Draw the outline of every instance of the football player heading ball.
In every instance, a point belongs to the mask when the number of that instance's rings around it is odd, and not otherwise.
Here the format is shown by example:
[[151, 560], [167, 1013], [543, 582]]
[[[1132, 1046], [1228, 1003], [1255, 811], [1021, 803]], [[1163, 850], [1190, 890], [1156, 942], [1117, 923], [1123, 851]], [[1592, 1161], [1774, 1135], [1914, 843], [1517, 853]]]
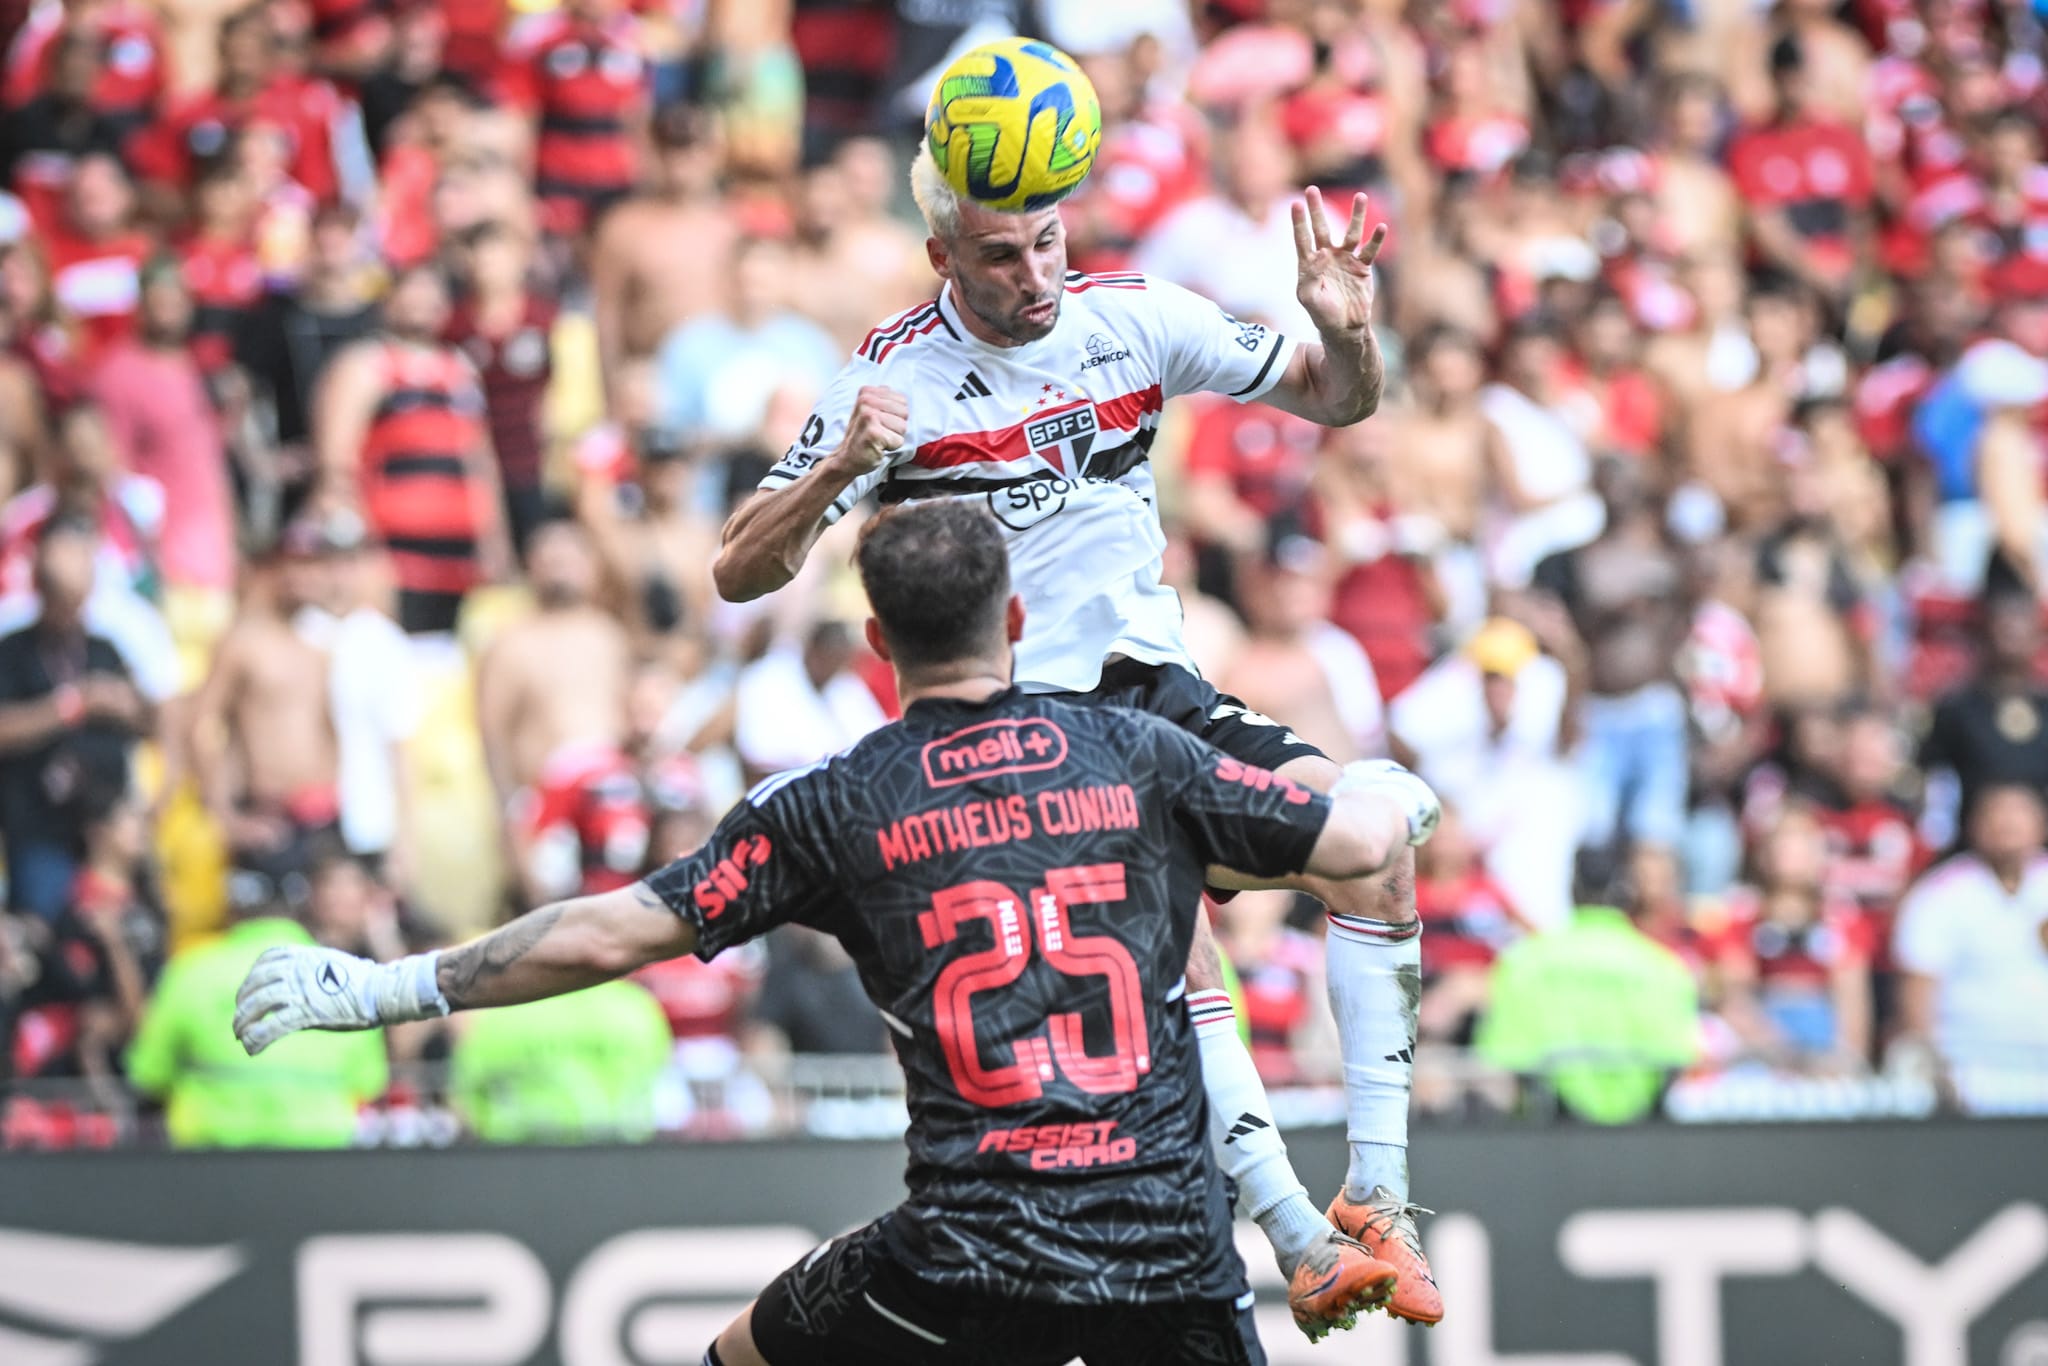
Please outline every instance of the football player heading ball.
[[[1398, 784], [1417, 804], [1420, 838], [1433, 829], [1433, 796], [1394, 764], [1352, 775], [1279, 723], [1254, 713], [1203, 680], [1182, 639], [1180, 601], [1161, 581], [1164, 544], [1148, 457], [1164, 399], [1204, 390], [1268, 404], [1326, 426], [1351, 425], [1376, 411], [1384, 374], [1372, 323], [1375, 260], [1387, 229], [1367, 226], [1367, 199], [1357, 195], [1342, 232], [1334, 231], [1314, 186], [1292, 208], [1299, 301], [1319, 335], [1297, 343], [1255, 320], [1238, 320], [1182, 288], [1138, 274], [1070, 275], [1062, 223], [1054, 203], [1028, 207], [1038, 164], [1030, 135], [1059, 139], [1086, 107], [1055, 49], [1015, 41], [969, 52], [941, 80], [935, 121], [912, 169], [912, 189], [928, 226], [928, 258], [944, 283], [936, 299], [882, 322], [861, 344], [761, 487], [728, 521], [713, 577], [728, 600], [752, 600], [789, 582], [823, 529], [872, 492], [885, 503], [945, 496], [981, 499], [1005, 529], [1015, 583], [1029, 610], [1014, 673], [1025, 692], [1058, 693], [1156, 712], [1242, 761], [1326, 793], [1343, 780]], [[1367, 879], [1289, 878], [1277, 883], [1313, 893], [1331, 909], [1327, 976], [1344, 1059], [1351, 1167], [1325, 1218], [1293, 1175], [1250, 1056], [1239, 1039], [1211, 936], [1201, 927], [1189, 962], [1187, 999], [1198, 1029], [1216, 1153], [1240, 1191], [1240, 1208], [1266, 1231], [1286, 1275], [1297, 1320], [1314, 1337], [1350, 1317], [1354, 1285], [1385, 1270], [1348, 1242], [1332, 1242], [1332, 1221], [1400, 1273], [1390, 1313], [1427, 1324], [1443, 1315], [1408, 1203], [1406, 1141], [1420, 960], [1411, 856]], [[1070, 118], [1039, 86], [1063, 81]], [[1003, 129], [1026, 129], [1023, 147], [1004, 145]]]

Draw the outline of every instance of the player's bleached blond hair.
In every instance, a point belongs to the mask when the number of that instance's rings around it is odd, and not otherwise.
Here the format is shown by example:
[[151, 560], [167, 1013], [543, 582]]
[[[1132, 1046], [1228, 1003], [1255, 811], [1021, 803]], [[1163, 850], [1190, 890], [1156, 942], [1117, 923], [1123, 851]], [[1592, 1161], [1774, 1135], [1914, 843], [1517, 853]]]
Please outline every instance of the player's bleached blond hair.
[[952, 241], [960, 230], [961, 204], [960, 196], [938, 168], [928, 145], [921, 145], [910, 170], [912, 194], [931, 234], [943, 241]]

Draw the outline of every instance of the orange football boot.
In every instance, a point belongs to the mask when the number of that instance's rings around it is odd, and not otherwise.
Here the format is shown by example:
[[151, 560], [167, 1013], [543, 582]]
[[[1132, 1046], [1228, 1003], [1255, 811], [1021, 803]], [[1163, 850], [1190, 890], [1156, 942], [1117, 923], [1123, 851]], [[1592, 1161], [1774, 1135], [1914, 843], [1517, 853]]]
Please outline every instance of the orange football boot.
[[1366, 1201], [1353, 1201], [1342, 1189], [1327, 1211], [1327, 1216], [1335, 1226], [1359, 1242], [1377, 1260], [1396, 1269], [1399, 1282], [1386, 1306], [1389, 1315], [1431, 1327], [1443, 1318], [1444, 1304], [1423, 1252], [1415, 1222], [1415, 1214], [1433, 1212], [1403, 1201], [1384, 1186], [1377, 1186]]
[[1328, 1238], [1309, 1249], [1289, 1280], [1288, 1301], [1296, 1324], [1313, 1343], [1335, 1330], [1354, 1328], [1359, 1315], [1383, 1305], [1395, 1291], [1397, 1274], [1394, 1268], [1374, 1258], [1359, 1241], [1333, 1230]]

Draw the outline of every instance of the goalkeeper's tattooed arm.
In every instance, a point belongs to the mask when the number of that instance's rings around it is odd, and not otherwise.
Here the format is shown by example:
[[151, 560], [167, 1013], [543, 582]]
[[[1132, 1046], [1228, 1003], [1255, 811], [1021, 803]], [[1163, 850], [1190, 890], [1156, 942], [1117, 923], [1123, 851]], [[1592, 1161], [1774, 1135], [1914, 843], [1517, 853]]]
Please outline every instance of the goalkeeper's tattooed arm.
[[451, 1010], [509, 1005], [565, 994], [625, 975], [645, 965], [691, 952], [696, 935], [642, 882], [620, 891], [546, 905], [472, 942], [441, 953], [437, 967], [436, 982]]
[[646, 964], [691, 952], [697, 946], [696, 930], [672, 913], [644, 883], [623, 889], [545, 906], [467, 945], [381, 963], [311, 944], [274, 946], [257, 959], [238, 992], [233, 1030], [251, 1056], [300, 1029], [356, 1030], [444, 1015], [452, 1010], [516, 1004], [568, 993], [625, 975]]

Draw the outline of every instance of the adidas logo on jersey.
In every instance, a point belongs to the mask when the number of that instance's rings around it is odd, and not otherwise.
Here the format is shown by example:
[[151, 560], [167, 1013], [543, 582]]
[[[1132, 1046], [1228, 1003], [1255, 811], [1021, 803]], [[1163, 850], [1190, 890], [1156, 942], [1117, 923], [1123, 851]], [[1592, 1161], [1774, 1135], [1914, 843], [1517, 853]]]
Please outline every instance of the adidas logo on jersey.
[[959, 389], [954, 395], [955, 400], [963, 400], [973, 397], [991, 395], [991, 390], [976, 372], [970, 370]]

